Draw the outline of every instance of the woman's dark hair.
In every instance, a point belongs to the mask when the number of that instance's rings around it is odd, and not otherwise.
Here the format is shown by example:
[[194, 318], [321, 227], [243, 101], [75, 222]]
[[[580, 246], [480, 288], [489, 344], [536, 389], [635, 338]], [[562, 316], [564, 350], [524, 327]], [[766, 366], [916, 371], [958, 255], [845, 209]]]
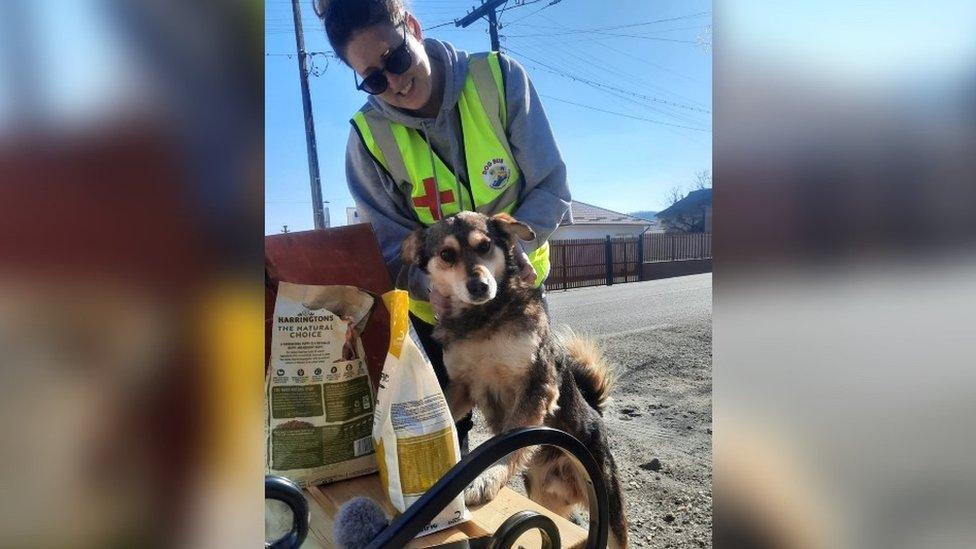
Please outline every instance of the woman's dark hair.
[[315, 0], [315, 10], [324, 23], [327, 35], [334, 52], [344, 62], [348, 64], [345, 53], [346, 48], [352, 36], [355, 32], [374, 25], [386, 23], [395, 26], [399, 25], [405, 21], [406, 9], [403, 0]]

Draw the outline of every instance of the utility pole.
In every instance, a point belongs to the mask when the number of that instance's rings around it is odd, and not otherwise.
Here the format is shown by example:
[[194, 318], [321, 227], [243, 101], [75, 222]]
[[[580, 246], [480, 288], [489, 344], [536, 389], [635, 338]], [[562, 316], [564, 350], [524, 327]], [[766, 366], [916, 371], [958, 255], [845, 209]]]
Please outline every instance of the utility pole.
[[[500, 45], [498, 35], [498, 26], [496, 9], [509, 0], [482, 0], [482, 4], [476, 8], [472, 8], [472, 11], [462, 18], [454, 21], [456, 27], [460, 27], [465, 28], [483, 17], [487, 16], [489, 24], [489, 32], [491, 40], [491, 51], [500, 51]], [[551, 0], [544, 7], [537, 11], [561, 2], [561, 0]], [[523, 5], [523, 2], [516, 2], [516, 7]]]
[[500, 47], [497, 29], [497, 19], [496, 12], [493, 8], [488, 14], [489, 22], [489, 30], [491, 42], [491, 51], [500, 51]]
[[315, 229], [323, 229], [328, 227], [323, 210], [323, 203], [318, 161], [317, 148], [308, 79], [307, 54], [305, 50], [300, 6], [297, 0], [292, 0], [293, 13], [299, 69], [306, 138], [313, 212], [314, 225]]
[[479, 7], [474, 9], [464, 17], [455, 21], [455, 26], [465, 28], [483, 17], [487, 15], [489, 23], [489, 31], [491, 39], [491, 49], [494, 51], [499, 51], [500, 47], [497, 30], [497, 21], [496, 10], [500, 5], [504, 4], [507, 0], [489, 0], [483, 2]]

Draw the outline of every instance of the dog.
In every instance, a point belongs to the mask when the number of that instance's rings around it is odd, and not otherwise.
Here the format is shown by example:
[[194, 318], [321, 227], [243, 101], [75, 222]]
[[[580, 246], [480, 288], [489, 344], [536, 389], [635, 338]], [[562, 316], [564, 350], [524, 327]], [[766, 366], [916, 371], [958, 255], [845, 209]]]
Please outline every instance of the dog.
[[[451, 310], [441, 318], [432, 335], [442, 344], [449, 382], [444, 392], [455, 422], [477, 407], [483, 414], [492, 433], [497, 434], [520, 427], [545, 425], [562, 430], [579, 439], [590, 451], [600, 467], [608, 490], [611, 540], [616, 547], [627, 547], [627, 524], [616, 465], [611, 453], [602, 416], [607, 405], [611, 384], [611, 374], [596, 345], [573, 335], [556, 336], [551, 330], [541, 291], [519, 277], [518, 240], [535, 240], [534, 230], [505, 213], [490, 217], [474, 212], [464, 212], [412, 233], [402, 244], [401, 255], [405, 264], [415, 264], [429, 275], [433, 290], [451, 298]], [[576, 505], [587, 502], [586, 473], [556, 448], [534, 447], [520, 449], [487, 470], [464, 491], [467, 505], [489, 502], [514, 475], [523, 474], [528, 494], [532, 500], [567, 518]]]

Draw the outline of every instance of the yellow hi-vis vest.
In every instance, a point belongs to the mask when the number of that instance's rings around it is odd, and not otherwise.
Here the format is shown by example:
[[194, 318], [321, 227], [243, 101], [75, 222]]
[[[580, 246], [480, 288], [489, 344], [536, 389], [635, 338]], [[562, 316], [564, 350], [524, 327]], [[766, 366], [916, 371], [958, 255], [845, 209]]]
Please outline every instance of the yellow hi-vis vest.
[[[497, 52], [469, 56], [468, 72], [457, 106], [460, 118], [467, 175], [467, 182], [459, 182], [449, 168], [436, 154], [432, 155], [423, 135], [419, 131], [390, 121], [374, 109], [367, 108], [356, 113], [352, 121], [367, 150], [410, 200], [418, 220], [425, 226], [432, 225], [442, 218], [464, 211], [475, 211], [490, 215], [503, 212], [511, 214], [516, 211], [523, 182], [506, 136], [507, 112], [503, 81]], [[541, 285], [550, 272], [549, 245], [545, 244], [529, 254], [529, 260], [536, 272], [535, 286]], [[412, 313], [430, 324], [436, 323], [430, 303], [411, 298], [409, 308]]]

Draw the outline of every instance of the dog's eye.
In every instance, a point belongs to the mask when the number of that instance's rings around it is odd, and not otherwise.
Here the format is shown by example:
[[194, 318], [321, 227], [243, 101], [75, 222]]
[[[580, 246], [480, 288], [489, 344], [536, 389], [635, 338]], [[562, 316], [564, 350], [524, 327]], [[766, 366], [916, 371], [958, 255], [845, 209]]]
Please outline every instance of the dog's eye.
[[449, 263], [453, 263], [456, 259], [456, 255], [453, 249], [445, 249], [440, 252], [440, 257], [444, 262]]
[[485, 240], [478, 244], [475, 249], [477, 253], [482, 254], [487, 254], [491, 249], [491, 245], [489, 241]]

